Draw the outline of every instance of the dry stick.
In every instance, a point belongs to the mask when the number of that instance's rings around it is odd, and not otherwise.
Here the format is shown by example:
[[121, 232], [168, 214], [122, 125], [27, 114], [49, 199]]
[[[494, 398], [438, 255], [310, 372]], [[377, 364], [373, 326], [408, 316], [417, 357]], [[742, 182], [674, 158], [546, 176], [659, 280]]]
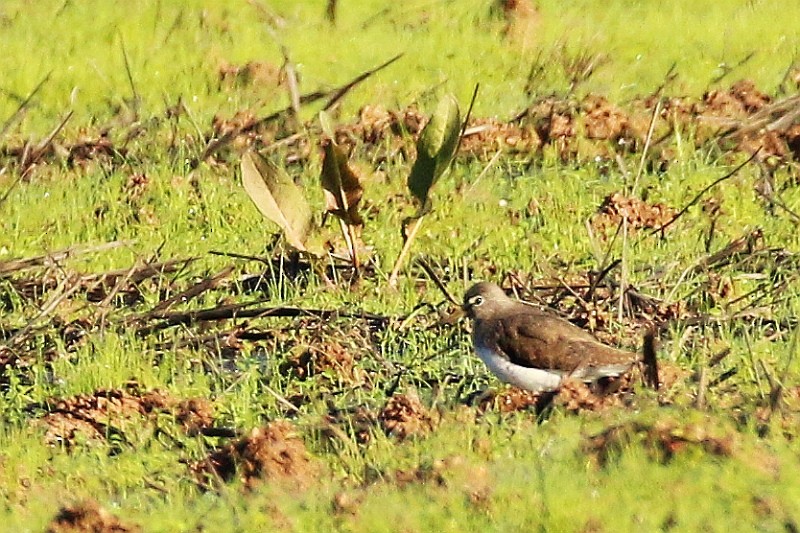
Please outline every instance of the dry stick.
[[[248, 309], [248, 307], [264, 302], [250, 302], [252, 303], [226, 305], [195, 311], [169, 313], [156, 318], [163, 319], [163, 322], [149, 326], [140, 327], [136, 332], [140, 334], [148, 334], [178, 325], [196, 322], [243, 318], [292, 317], [308, 316], [322, 319], [343, 318], [361, 319], [374, 322], [387, 323], [392, 319], [387, 316], [363, 312], [356, 312], [333, 310], [310, 309], [284, 306]], [[148, 317], [144, 315], [138, 318], [143, 320]]]
[[[292, 111], [291, 105], [266, 116], [239, 130], [228, 133], [217, 139], [211, 139], [201, 155], [190, 162], [189, 167], [194, 170], [200, 162], [210, 157], [227, 145], [240, 135], [248, 133], [273, 121]], [[323, 110], [327, 110], [347, 94], [352, 88], [393, 63], [404, 54], [399, 54], [380, 65], [361, 74], [348, 83], [330, 91], [316, 91], [298, 96], [300, 104], [308, 104], [324, 98], [330, 96]]]
[[74, 111], [70, 110], [65, 117], [38, 146], [31, 151], [29, 157], [23, 159], [22, 164], [26, 167], [24, 171], [26, 175], [30, 167], [38, 161], [53, 141], [73, 115]]
[[31, 331], [37, 322], [49, 314], [64, 300], [81, 288], [81, 279], [77, 276], [70, 276], [63, 280], [56, 289], [56, 293], [50, 299], [35, 317], [28, 322], [24, 327], [14, 333], [4, 344], [5, 347], [9, 347], [19, 338]]
[[762, 371], [766, 376], [770, 386], [769, 399], [770, 412], [768, 415], [768, 420], [772, 413], [779, 408], [783, 395], [783, 384], [771, 375], [772, 374], [766, 364], [762, 359], [759, 359], [759, 364], [761, 367]]
[[[190, 258], [170, 260], [159, 263], [150, 263], [137, 267], [131, 275], [131, 279], [135, 284], [160, 274], [175, 272], [187, 266], [198, 259], [197, 257], [188, 257]], [[92, 281], [101, 281], [106, 278], [127, 275], [129, 268], [110, 271], [104, 273], [85, 276], [81, 279], [85, 282]]]
[[671, 225], [679, 218], [685, 214], [688, 210], [700, 200], [705, 193], [720, 183], [734, 176], [744, 167], [749, 163], [756, 158], [762, 147], [759, 147], [750, 157], [727, 174], [716, 180], [702, 190], [687, 204], [675, 215], [667, 222], [661, 226], [651, 231], [648, 235], [652, 235], [661, 232]]
[[[793, 95], [766, 106], [743, 121], [739, 121], [731, 119], [726, 122], [729, 126], [729, 131], [722, 136], [722, 139], [726, 139], [740, 137], [764, 129], [768, 132], [786, 129], [794, 122], [800, 113], [800, 96]], [[778, 119], [772, 119], [777, 115]]]
[[307, 135], [307, 131], [303, 131], [290, 135], [279, 140], [271, 143], [262, 150], [265, 152], [273, 152], [283, 147], [283, 146], [290, 145], [295, 142], [301, 139]]
[[592, 281], [588, 288], [585, 298], [588, 301], [592, 301], [594, 293], [597, 288], [600, 284], [611, 271], [622, 262], [620, 259], [614, 259], [609, 265], [602, 269], [596, 277]]
[[247, 3], [251, 5], [260, 14], [263, 21], [268, 24], [270, 30], [274, 28], [281, 28], [286, 25], [286, 21], [280, 15], [263, 4], [254, 0], [247, 0]]
[[235, 259], [239, 259], [259, 262], [267, 265], [271, 264], [271, 260], [262, 257], [254, 256], [232, 252], [225, 252], [213, 250], [207, 252], [211, 255], [227, 257], [230, 257]]
[[332, 92], [331, 96], [324, 106], [323, 110], [327, 111], [331, 108], [353, 88], [366, 79], [383, 69], [389, 66], [402, 57], [405, 54], [399, 53], [382, 64], [361, 74], [353, 79], [352, 81], [340, 87]]
[[104, 251], [120, 247], [130, 245], [136, 241], [113, 241], [106, 243], [91, 246], [79, 245], [74, 246], [47, 254], [23, 259], [19, 259], [0, 262], [0, 277], [16, 272], [40, 266], [51, 266], [63, 260], [80, 255], [85, 254]]
[[33, 98], [50, 78], [52, 71], [50, 71], [45, 76], [21, 103], [16, 110], [3, 124], [2, 128], [0, 128], [0, 138], [4, 137], [8, 130], [14, 122], [27, 107]]
[[716, 366], [718, 364], [724, 359], [733, 351], [729, 347], [721, 350], [715, 354], [711, 357], [708, 363], [709, 368]]
[[699, 372], [698, 385], [698, 389], [697, 394], [695, 400], [695, 408], [700, 409], [704, 409], [706, 402], [706, 392], [708, 388], [708, 369], [705, 365], [700, 368]]
[[109, 307], [113, 299], [117, 295], [124, 284], [130, 281], [137, 268], [135, 264], [128, 269], [125, 275], [118, 278], [112, 289], [100, 303], [98, 307], [100, 314], [99, 326], [101, 331], [105, 329], [106, 318], [110, 310]]
[[459, 307], [459, 303], [448, 290], [444, 284], [427, 261], [421, 258], [416, 261], [423, 269], [435, 284], [449, 302]]
[[[623, 228], [623, 223], [625, 219], [624, 217], [619, 220], [617, 227], [613, 236], [609, 242], [605, 253], [603, 256], [602, 260], [599, 264], [604, 266], [611, 256], [613, 249], [617, 239], [621, 233]], [[588, 218], [585, 223], [590, 234], [593, 238], [594, 234], [591, 230], [591, 225]]]
[[[455, 150], [454, 149], [454, 154], [457, 154], [460, 147], [462, 143], [474, 105], [475, 101], [476, 101], [479, 89], [479, 83], [476, 83], [471, 98], [462, 126]], [[451, 163], [452, 166], [452, 160]]]
[[670, 83], [676, 79], [677, 75], [676, 71], [677, 65], [677, 61], [672, 64], [664, 75], [662, 83], [651, 93], [651, 97], [659, 96]]
[[176, 16], [171, 25], [168, 29], [162, 41], [161, 47], [162, 49], [166, 48], [169, 41], [172, 37], [175, 32], [181, 25], [184, 19], [185, 13], [184, 9], [181, 9]]
[[336, 25], [337, 0], [327, 0], [326, 13], [326, 17], [332, 26]]
[[[424, 215], [415, 218], [410, 232], [407, 233], [405, 242], [391, 272], [388, 282], [391, 287], [395, 287], [397, 283], [399, 272], [410, 250], [411, 245], [421, 225]], [[476, 83], [469, 106], [462, 125], [457, 144], [453, 153], [453, 157], [448, 168], [452, 165], [462, 141], [479, 89], [479, 84]]]
[[184, 291], [160, 302], [144, 317], [147, 318], [158, 318], [164, 316], [164, 312], [178, 302], [185, 303], [207, 291], [213, 289], [223, 280], [229, 277], [234, 270], [234, 266], [230, 265], [214, 276], [205, 279]]
[[798, 326], [798, 320], [791, 318], [787, 318], [780, 320], [767, 317], [772, 308], [761, 307], [730, 314], [718, 316], [709, 314], [671, 321], [670, 324], [682, 327], [730, 324], [739, 321], [747, 321], [751, 322], [758, 319], [763, 324], [768, 324], [778, 328], [789, 329]]
[[[625, 219], [621, 218], [618, 224], [613, 237], [609, 242], [607, 249], [601, 261], [598, 257], [598, 264], [602, 267], [610, 258], [612, 250], [617, 238], [622, 230]], [[585, 219], [585, 226], [595, 248], [596, 248], [595, 253], [599, 256], [599, 250], [595, 244], [594, 234], [589, 219]], [[614, 267], [615, 267], [623, 261], [619, 259], [615, 259], [614, 261], [611, 261], [610, 265], [601, 269], [601, 279]], [[593, 282], [586, 297], [587, 300], [591, 300], [597, 284]]]
[[214, 340], [217, 345], [232, 334], [228, 330], [221, 332], [216, 332], [204, 335], [198, 335], [191, 333], [191, 338], [184, 338], [155, 344], [153, 348], [155, 352], [167, 352], [189, 347], [195, 349]]
[[287, 407], [291, 410], [295, 412], [300, 412], [299, 408], [290, 402], [284, 397], [268, 386], [264, 384], [261, 384], [267, 392], [275, 398], [278, 402]]
[[789, 81], [792, 76], [793, 72], [795, 72], [796, 58], [793, 58], [785, 70], [780, 82], [777, 86], [778, 88], [778, 94], [785, 95], [787, 91], [787, 86]]
[[[10, 196], [11, 193], [21, 181], [22, 181], [26, 174], [27, 173], [23, 172], [15, 179], [0, 199], [0, 207], [5, 203]], [[4, 166], [2, 170], [0, 170], [0, 176], [4, 175], [7, 169], [7, 166]]]
[[[624, 300], [628, 283], [628, 221], [627, 217], [623, 217], [622, 222], [622, 232], [623, 236], [621, 266], [621, 275], [619, 292], [618, 313], [618, 320], [621, 322], [623, 318], [624, 306]], [[631, 194], [635, 195], [644, 167], [648, 151], [651, 143], [657, 117], [660, 111], [661, 103], [660, 97], [654, 107], [639, 165], [631, 190]]]
[[762, 234], [761, 229], [756, 229], [731, 241], [721, 249], [714, 253], [710, 253], [696, 261], [694, 266], [689, 269], [688, 273], [693, 274], [712, 267], [737, 255], [743, 253], [751, 254], [755, 251], [753, 249], [757, 240], [761, 238]]
[[712, 79], [710, 83], [718, 83], [736, 69], [742, 66], [748, 62], [756, 55], [756, 51], [752, 51], [733, 66], [728, 66], [723, 63], [720, 67], [722, 69], [722, 73], [718, 76]]
[[771, 203], [777, 206], [785, 211], [790, 217], [796, 223], [800, 222], [800, 216], [792, 210], [781, 200], [777, 196], [773, 194], [768, 194], [761, 190], [754, 188], [755, 192], [766, 201]]

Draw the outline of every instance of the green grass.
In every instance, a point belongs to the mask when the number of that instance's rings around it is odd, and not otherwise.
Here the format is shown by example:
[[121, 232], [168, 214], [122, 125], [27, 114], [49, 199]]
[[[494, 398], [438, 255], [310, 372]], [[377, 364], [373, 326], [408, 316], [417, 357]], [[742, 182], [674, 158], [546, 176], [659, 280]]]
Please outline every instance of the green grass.
[[[262, 318], [233, 322], [275, 337], [249, 342], [228, 359], [218, 347], [187, 346], [160, 348], [160, 344], [233, 329], [232, 322], [175, 328], [143, 337], [118, 323], [234, 263], [232, 281], [176, 309], [198, 309], [263, 299], [270, 305], [355, 309], [401, 318], [422, 302], [440, 304], [442, 296], [417, 270], [405, 269], [396, 291], [386, 281], [401, 246], [400, 223], [415, 211], [404, 184], [411, 163], [398, 155], [375, 166], [375, 154], [358, 144], [352, 160], [364, 171], [365, 244], [372, 247], [375, 276], [330, 288], [312, 271], [293, 277], [273, 271], [264, 291], [248, 291], [240, 277], [270, 267], [208, 253], [212, 251], [279, 257], [279, 249], [270, 245], [275, 228], [262, 219], [241, 187], [236, 150], [223, 151], [215, 164], [187, 164], [204, 150], [214, 115], [227, 118], [244, 109], [262, 117], [289, 104], [283, 87], [219, 87], [218, 66], [262, 61], [281, 66], [283, 44], [300, 75], [302, 93], [337, 86], [397, 54], [405, 56], [349, 92], [334, 116], [338, 124], [352, 123], [366, 103], [399, 110], [413, 103], [429, 113], [444, 92], [456, 93], [463, 110], [476, 83], [481, 83], [474, 116], [510, 118], [540, 96], [569, 94], [574, 62], [585, 56], [599, 58], [595, 73], [572, 89], [575, 97], [595, 92], [620, 105], [657, 90], [673, 63], [678, 77], [664, 89], [671, 96], [693, 96], [747, 77], [772, 96], [785, 93], [784, 76], [798, 58], [800, 4], [765, 2], [538, 2], [538, 15], [525, 37], [505, 37], [502, 17], [491, 14], [489, 0], [341, 3], [335, 28], [324, 20], [325, 2], [141, 2], [128, 10], [98, 2], [4, 2], [0, 10], [0, 50], [6, 64], [0, 86], [0, 122], [14, 117], [0, 143], [0, 199], [0, 261], [39, 255], [79, 244], [132, 241], [121, 247], [0, 280], [0, 332], [29, 325], [69, 273], [99, 274], [149, 259], [199, 258], [184, 269], [142, 283], [140, 302], [109, 305], [106, 326], [93, 328], [75, 350], [52, 332], [47, 320], [97, 319], [98, 305], [80, 292], [33, 326], [46, 327], [13, 353], [28, 364], [8, 363], [0, 342], [0, 519], [9, 531], [41, 531], [63, 504], [90, 497], [114, 514], [149, 531], [231, 530], [444, 531], [787, 530], [800, 522], [796, 424], [791, 397], [800, 380], [796, 254], [800, 244], [796, 223], [781, 208], [770, 212], [753, 190], [762, 173], [752, 164], [709, 193], [722, 206], [710, 252], [758, 227], [766, 248], [788, 251], [783, 264], [773, 257], [686, 274], [706, 253], [709, 216], [695, 205], [662, 238], [635, 232], [612, 243], [590, 235], [585, 225], [605, 196], [631, 185], [614, 161], [561, 162], [556, 155], [505, 154], [489, 169], [486, 160], [461, 158], [433, 190], [434, 211], [426, 218], [411, 253], [430, 258], [457, 296], [475, 279], [494, 279], [512, 271], [542, 284], [600, 269], [604, 255], [625, 259], [630, 283], [644, 293], [688, 304], [722, 322], [697, 326], [675, 323], [662, 334], [661, 359], [693, 373], [725, 347], [731, 352], [709, 377], [734, 369], [737, 374], [708, 392], [704, 410], [693, 406], [699, 383], [688, 379], [660, 406], [651, 393], [637, 388], [635, 407], [574, 414], [562, 407], [539, 420], [533, 412], [475, 414], [464, 398], [499, 384], [473, 355], [465, 328], [436, 325], [432, 312], [376, 332], [343, 317], [320, 326], [319, 336], [295, 319]], [[269, 484], [248, 493], [235, 481], [214, 492], [200, 492], [185, 463], [203, 459], [220, 440], [186, 436], [170, 415], [125, 426], [126, 442], [87, 443], [71, 449], [47, 446], [31, 420], [45, 411], [44, 401], [123, 385], [131, 379], [179, 398], [209, 398], [219, 425], [245, 430], [290, 417], [323, 473], [302, 493]], [[326, 442], [320, 420], [333, 409], [381, 409], [394, 382], [401, 393], [417, 392], [424, 405], [442, 411], [443, 421], [426, 436], [399, 441], [373, 426], [369, 444]], [[733, 440], [733, 453], [716, 455], [694, 445], [668, 462], [658, 459], [647, 443], [632, 441], [603, 467], [583, 447], [589, 436], [630, 420], [652, 425], [665, 420], [692, 422]], [[745, 157], [675, 136], [667, 141], [680, 155], [665, 173], [644, 173], [638, 185], [649, 201], [680, 208]], [[119, 159], [72, 166], [60, 159], [47, 160], [22, 179], [9, 151], [45, 139], [69, 112], [73, 114], [55, 141], [62, 146], [108, 129]], [[368, 386], [357, 386], [329, 373], [304, 380], [278, 369], [308, 346], [323, 348], [336, 341], [353, 354]], [[309, 132], [311, 154], [303, 164], [285, 164], [320, 213], [323, 205], [317, 133]], [[789, 164], [773, 175], [787, 208], [800, 212], [797, 171]], [[607, 329], [619, 345], [635, 348], [640, 343], [628, 316], [620, 323], [613, 305]], [[768, 403], [773, 379], [783, 383], [789, 407], [766, 422], [758, 418]], [[453, 461], [439, 474], [402, 486], [394, 481], [398, 470], [434, 471], [445, 460]], [[732, 294], [712, 300], [708, 284], [720, 277], [730, 281]], [[755, 319], [725, 320], [728, 316], [757, 305], [764, 309]], [[343, 493], [354, 502], [351, 510], [335, 512], [333, 502]], [[139, 197], [127, 185], [138, 174], [149, 182]], [[165, 109], [182, 100], [188, 113], [169, 119]], [[40, 299], [20, 294], [24, 282], [41, 288]], [[324, 234], [341, 247], [337, 226], [330, 220]], [[298, 412], [286, 407], [283, 398], [306, 397]], [[17, 107], [50, 74], [20, 117]], [[321, 105], [304, 106], [302, 119], [312, 121]], [[624, 158], [628, 169], [638, 169], [638, 156]], [[286, 160], [291, 151], [279, 148], [274, 156]], [[457, 419], [463, 409], [475, 420]], [[734, 69], [718, 82], [725, 65]], [[539, 211], [526, 213], [532, 199]]]

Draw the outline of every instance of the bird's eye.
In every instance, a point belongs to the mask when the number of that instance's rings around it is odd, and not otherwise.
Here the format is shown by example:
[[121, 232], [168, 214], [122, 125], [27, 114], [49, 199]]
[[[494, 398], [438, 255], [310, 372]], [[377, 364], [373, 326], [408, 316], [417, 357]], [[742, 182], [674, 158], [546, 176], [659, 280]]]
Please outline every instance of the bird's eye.
[[484, 302], [484, 298], [479, 295], [475, 295], [471, 300], [471, 304], [474, 308], [475, 307], [482, 305]]

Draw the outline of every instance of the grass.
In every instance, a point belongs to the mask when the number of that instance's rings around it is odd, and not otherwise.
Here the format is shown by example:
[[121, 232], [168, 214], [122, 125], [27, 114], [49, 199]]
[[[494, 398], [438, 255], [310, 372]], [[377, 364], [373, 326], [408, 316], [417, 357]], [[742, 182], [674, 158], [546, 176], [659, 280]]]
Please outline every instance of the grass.
[[[5, 2], [0, 9], [0, 43], [7, 69], [0, 86], [0, 119], [10, 121], [0, 149], [0, 241], [0, 261], [44, 254], [78, 244], [131, 241], [123, 247], [0, 278], [0, 491], [5, 497], [0, 516], [10, 531], [41, 531], [64, 504], [88, 498], [145, 531], [234, 530], [440, 531], [487, 530], [793, 530], [800, 519], [796, 429], [798, 349], [797, 222], [782, 208], [770, 209], [753, 190], [763, 174], [752, 164], [708, 193], [722, 206], [710, 248], [705, 244], [712, 218], [698, 204], [661, 237], [632, 231], [627, 239], [605, 240], [585, 228], [604, 198], [631, 185], [613, 159], [560, 160], [557, 154], [505, 153], [491, 168], [487, 159], [461, 157], [433, 191], [434, 211], [426, 220], [411, 252], [428, 257], [457, 296], [474, 280], [517, 274], [535, 286], [601, 269], [604, 257], [625, 258], [630, 285], [721, 320], [694, 326], [677, 320], [662, 334], [661, 359], [691, 373], [702, 369], [716, 352], [731, 351], [709, 377], [737, 373], [708, 391], [704, 408], [695, 407], [699, 383], [688, 378], [663, 398], [637, 387], [633, 406], [575, 413], [563, 404], [541, 418], [531, 411], [478, 413], [466, 400], [486, 388], [505, 390], [472, 354], [465, 328], [440, 325], [428, 309], [402, 327], [371, 328], [355, 319], [260, 318], [176, 327], [142, 337], [120, 323], [234, 263], [231, 280], [176, 309], [198, 309], [264, 299], [266, 304], [365, 311], [400, 318], [422, 303], [440, 304], [442, 295], [408, 268], [394, 291], [385, 282], [401, 244], [400, 223], [415, 211], [404, 186], [411, 162], [401, 155], [378, 157], [392, 147], [356, 145], [352, 159], [365, 176], [363, 242], [374, 249], [375, 274], [352, 286], [342, 279], [331, 289], [313, 271], [290, 276], [290, 259], [269, 266], [208, 253], [214, 251], [279, 258], [281, 249], [271, 244], [275, 229], [262, 219], [241, 188], [236, 149], [192, 169], [188, 162], [204, 150], [213, 117], [229, 118], [243, 109], [262, 117], [289, 104], [284, 87], [220, 84], [218, 66], [261, 61], [280, 67], [282, 45], [299, 72], [302, 92], [340, 85], [400, 52], [404, 57], [348, 93], [335, 113], [337, 124], [352, 124], [365, 104], [430, 111], [441, 94], [452, 91], [464, 106], [477, 82], [481, 85], [474, 116], [508, 119], [542, 96], [601, 94], [620, 106], [657, 90], [673, 63], [678, 77], [664, 88], [668, 95], [696, 97], [745, 77], [774, 97], [787, 93], [786, 73], [797, 60], [799, 6], [765, 2], [572, 2], [540, 1], [528, 32], [504, 36], [504, 17], [490, 11], [490, 1], [416, 1], [394, 5], [373, 1], [340, 5], [335, 28], [324, 19], [325, 2], [143, 2], [132, 10], [111, 9], [103, 2]], [[275, 482], [245, 492], [237, 480], [203, 493], [187, 467], [225, 440], [188, 435], [169, 413], [112, 422], [125, 438], [47, 446], [37, 420], [53, 409], [53, 400], [124, 385], [130, 380], [176, 397], [210, 399], [217, 425], [247, 431], [275, 420], [290, 419], [321, 472], [301, 493]], [[185, 268], [136, 284], [133, 303], [112, 297], [104, 325], [93, 327], [74, 347], [59, 330], [79, 318], [96, 323], [102, 308], [83, 291], [65, 299], [37, 324], [30, 341], [9, 351], [4, 347], [14, 329], [29, 325], [71, 273], [99, 274], [154, 258], [161, 260], [198, 257]], [[688, 131], [667, 141], [678, 155], [665, 172], [646, 171], [638, 184], [648, 200], [679, 208], [746, 157], [714, 142], [695, 147]], [[325, 416], [359, 407], [379, 413], [392, 393], [416, 394], [437, 421], [427, 433], [405, 440], [386, 434], [377, 421], [367, 426], [368, 443], [357, 443], [355, 417], [340, 422], [344, 437], [327, 439]], [[706, 427], [706, 441], [731, 443], [730, 452], [712, 453], [701, 438], [667, 459], [647, 431], [622, 443], [612, 460], [602, 465], [586, 443], [610, 426], [636, 423], [650, 428], [674, 423], [678, 441], [690, 427]], [[73, 113], [54, 143], [63, 146], [107, 132], [116, 152], [110, 159], [70, 161], [47, 157], [21, 180], [14, 149], [41, 142], [69, 112]], [[292, 164], [290, 147], [274, 151], [320, 212], [318, 134], [309, 128], [310, 156]], [[754, 253], [713, 269], [691, 271], [701, 258], [758, 227], [764, 236], [760, 250], [784, 250], [783, 256]], [[309, 349], [327, 353], [334, 344], [355, 358], [356, 380], [332, 367], [306, 378], [286, 366]], [[636, 349], [641, 316], [618, 316], [615, 303], [597, 310], [615, 344]], [[796, 167], [785, 163], [772, 175], [787, 208], [800, 211]], [[189, 342], [237, 326], [263, 335], [256, 340]], [[258, 291], [249, 289], [245, 276], [265, 269], [269, 272]], [[594, 74], [573, 84], [580, 63], [596, 60]], [[337, 226], [329, 222], [324, 236], [341, 247]], [[304, 106], [301, 119], [312, 121], [319, 103]], [[42, 87], [18, 115], [19, 106], [42, 79]], [[568, 296], [561, 309], [573, 313], [581, 303]], [[165, 112], [180, 101], [186, 111], [176, 118]], [[637, 169], [639, 154], [623, 157], [628, 169]], [[754, 308], [759, 312], [749, 319], [727, 319]], [[779, 389], [784, 403], [769, 403]]]

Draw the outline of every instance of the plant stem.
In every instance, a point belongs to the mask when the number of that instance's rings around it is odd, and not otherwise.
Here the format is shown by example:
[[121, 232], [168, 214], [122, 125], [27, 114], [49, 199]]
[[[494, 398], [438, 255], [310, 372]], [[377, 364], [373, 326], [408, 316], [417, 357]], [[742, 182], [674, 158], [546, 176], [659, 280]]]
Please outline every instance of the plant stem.
[[410, 249], [410, 247], [421, 225], [424, 216], [421, 216], [414, 221], [411, 229], [407, 236], [402, 249], [396, 261], [389, 279], [389, 285], [395, 287], [397, 283], [397, 278], [399, 274], [399, 271]]
[[342, 219], [339, 218], [340, 227], [349, 252], [354, 271], [357, 277], [359, 271], [360, 265], [357, 255], [355, 234], [353, 226], [345, 223]]

